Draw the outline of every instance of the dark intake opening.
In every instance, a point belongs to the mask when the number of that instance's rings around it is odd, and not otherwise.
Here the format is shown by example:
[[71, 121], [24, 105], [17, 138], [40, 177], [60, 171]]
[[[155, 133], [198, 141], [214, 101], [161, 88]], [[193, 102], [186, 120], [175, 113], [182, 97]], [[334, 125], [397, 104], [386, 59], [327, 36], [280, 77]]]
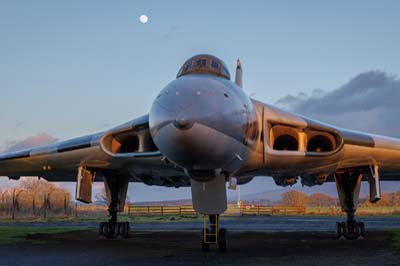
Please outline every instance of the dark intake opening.
[[316, 152], [325, 152], [332, 151], [333, 149], [333, 145], [331, 141], [327, 137], [319, 135], [312, 137], [308, 142], [307, 147], [307, 151]]
[[277, 138], [276, 138], [274, 142], [273, 149], [278, 150], [286, 150], [297, 151], [298, 149], [298, 142], [296, 138], [290, 135], [289, 135], [283, 134], [285, 135], [281, 135]]

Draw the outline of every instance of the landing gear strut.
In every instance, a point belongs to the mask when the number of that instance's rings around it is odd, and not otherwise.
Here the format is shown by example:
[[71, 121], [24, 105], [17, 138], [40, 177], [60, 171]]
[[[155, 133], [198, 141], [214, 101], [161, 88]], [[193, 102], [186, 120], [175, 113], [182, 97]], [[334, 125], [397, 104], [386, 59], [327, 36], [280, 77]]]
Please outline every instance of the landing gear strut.
[[359, 172], [346, 172], [344, 173], [336, 174], [335, 179], [342, 211], [346, 212], [347, 216], [346, 222], [338, 222], [336, 225], [336, 235], [338, 239], [363, 239], [365, 235], [365, 227], [363, 222], [356, 222], [355, 217], [356, 208], [358, 204], [360, 188], [362, 176]]
[[129, 222], [117, 222], [117, 216], [118, 212], [122, 212], [124, 208], [129, 178], [107, 174], [107, 175], [103, 173], [105, 177], [104, 176], [104, 181], [107, 197], [107, 201], [109, 206], [108, 210], [109, 214], [109, 218], [107, 222], [101, 222], [99, 225], [99, 235], [103, 236], [110, 239], [116, 238], [120, 236], [123, 238], [129, 238], [130, 227]]
[[210, 244], [214, 244], [217, 245], [218, 249], [223, 252], [225, 252], [227, 247], [226, 242], [226, 232], [227, 232], [225, 228], [219, 228], [219, 217], [218, 213], [217, 215], [209, 215], [209, 222], [207, 227], [207, 218], [205, 215], [203, 219], [204, 223], [204, 227], [202, 230], [201, 239], [201, 243], [202, 251], [207, 252], [210, 248]]

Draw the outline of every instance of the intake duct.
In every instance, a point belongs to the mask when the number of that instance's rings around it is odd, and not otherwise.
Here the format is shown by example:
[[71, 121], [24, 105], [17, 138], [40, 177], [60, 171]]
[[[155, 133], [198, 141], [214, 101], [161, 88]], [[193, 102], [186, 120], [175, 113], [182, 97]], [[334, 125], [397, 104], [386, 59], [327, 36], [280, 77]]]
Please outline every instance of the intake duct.
[[100, 144], [101, 148], [107, 153], [112, 156], [115, 155], [119, 155], [135, 153], [140, 153], [157, 152], [158, 150], [154, 143], [149, 130], [148, 126], [132, 129], [133, 128], [119, 130], [115, 132], [111, 132], [107, 134], [101, 139]]

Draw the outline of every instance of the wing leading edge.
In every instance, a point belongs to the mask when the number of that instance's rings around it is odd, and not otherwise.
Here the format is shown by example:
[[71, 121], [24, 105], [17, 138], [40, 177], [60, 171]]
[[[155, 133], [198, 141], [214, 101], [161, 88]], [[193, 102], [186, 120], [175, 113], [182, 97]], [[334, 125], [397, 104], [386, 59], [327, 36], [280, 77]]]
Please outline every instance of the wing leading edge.
[[[149, 144], [141, 145], [141, 147], [151, 147], [151, 150], [141, 149], [134, 149], [129, 150], [123, 149], [124, 141], [132, 141], [132, 138], [136, 138], [139, 143], [142, 141], [149, 141], [148, 135], [148, 114], [114, 128], [101, 132], [50, 144], [18, 151], [0, 154], [0, 176], [7, 176], [11, 178], [16, 179], [22, 176], [39, 176], [45, 178], [50, 181], [76, 181], [78, 167], [83, 166], [92, 169], [98, 170], [100, 174], [96, 175], [98, 180], [101, 180], [101, 172], [105, 170], [119, 172], [123, 172], [130, 176], [132, 181], [142, 182], [152, 185], [164, 185], [177, 186], [187, 184], [182, 170], [164, 161], [162, 155], [153, 145]], [[165, 177], [165, 180], [161, 180], [160, 177]]]

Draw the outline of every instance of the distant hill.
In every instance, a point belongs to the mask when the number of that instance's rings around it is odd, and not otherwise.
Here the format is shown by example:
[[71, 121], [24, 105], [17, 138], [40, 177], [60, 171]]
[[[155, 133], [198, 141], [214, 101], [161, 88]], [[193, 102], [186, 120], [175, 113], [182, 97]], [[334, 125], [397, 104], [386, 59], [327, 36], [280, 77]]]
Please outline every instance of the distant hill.
[[[283, 193], [290, 190], [295, 190], [310, 195], [316, 193], [322, 193], [334, 198], [337, 198], [337, 192], [335, 183], [326, 183], [320, 186], [307, 187], [297, 186], [283, 188], [279, 188], [271, 190], [267, 190], [263, 192], [245, 195], [241, 195], [241, 200], [244, 201], [263, 204], [273, 203], [279, 201]], [[381, 189], [382, 193], [387, 193], [400, 191], [400, 182], [381, 182]], [[361, 186], [360, 197], [365, 197], [369, 196], [369, 187], [368, 182], [363, 182]], [[236, 198], [232, 198], [228, 199], [231, 201], [236, 201]]]

